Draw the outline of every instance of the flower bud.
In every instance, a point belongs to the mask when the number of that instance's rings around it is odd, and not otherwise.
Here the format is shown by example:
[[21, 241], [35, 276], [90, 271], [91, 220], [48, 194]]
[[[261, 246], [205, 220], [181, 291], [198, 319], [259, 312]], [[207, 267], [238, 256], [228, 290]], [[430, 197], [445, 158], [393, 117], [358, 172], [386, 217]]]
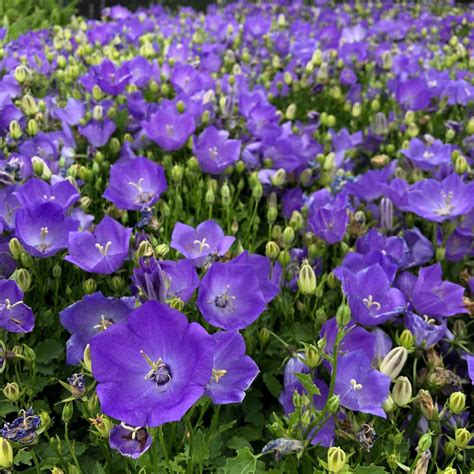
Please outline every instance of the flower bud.
[[225, 181], [221, 187], [220, 192], [221, 196], [222, 204], [227, 207], [231, 204], [231, 197], [229, 185]]
[[39, 129], [37, 121], [34, 119], [29, 119], [27, 125], [26, 130], [28, 134], [28, 135], [33, 136], [37, 135], [39, 131]]
[[118, 275], [114, 275], [116, 276], [112, 277], [109, 284], [110, 284], [111, 289], [117, 293], [121, 293], [125, 286], [125, 282], [123, 278]]
[[276, 219], [278, 216], [278, 212], [277, 208], [272, 206], [272, 207], [269, 208], [267, 212], [267, 219], [268, 223], [272, 224]]
[[327, 402], [327, 406], [329, 413], [333, 414], [337, 412], [339, 408], [340, 404], [340, 399], [339, 395], [337, 395], [333, 394], [329, 399]]
[[456, 158], [455, 165], [455, 172], [458, 174], [463, 174], [469, 170], [469, 166], [467, 161], [465, 157], [461, 155]]
[[170, 250], [168, 245], [163, 243], [156, 246], [155, 251], [157, 255], [157, 256], [162, 258], [166, 256], [169, 252], [169, 250]]
[[38, 105], [37, 104], [34, 98], [29, 94], [25, 94], [21, 100], [21, 107], [23, 111], [26, 115], [32, 116], [36, 115], [39, 111]]
[[448, 467], [442, 471], [442, 474], [457, 474], [457, 469], [456, 469], [452, 467]]
[[205, 202], [210, 205], [214, 203], [215, 201], [215, 195], [214, 191], [212, 187], [209, 187], [206, 192], [205, 195]]
[[406, 362], [408, 356], [408, 352], [406, 348], [401, 346], [398, 346], [390, 351], [385, 357], [382, 362], [380, 366], [380, 371], [394, 380], [400, 373], [404, 366]]
[[449, 408], [451, 412], [455, 414], [459, 414], [463, 412], [465, 408], [466, 404], [466, 395], [462, 392], [457, 391], [451, 394], [449, 398], [448, 405]]
[[22, 83], [27, 79], [27, 72], [24, 66], [19, 66], [15, 69], [14, 73], [14, 77], [17, 82], [21, 84]]
[[389, 394], [383, 404], [383, 408], [386, 413], [390, 413], [396, 410], [396, 405], [391, 394]]
[[97, 84], [96, 83], [93, 87], [92, 92], [93, 99], [97, 102], [101, 100], [103, 98], [103, 94], [101, 89], [99, 85]]
[[455, 432], [455, 443], [457, 447], [462, 449], [466, 447], [469, 443], [472, 437], [471, 433], [465, 428], [457, 428]]
[[95, 292], [97, 288], [97, 284], [94, 279], [90, 278], [83, 282], [83, 289], [86, 294], [91, 294]]
[[304, 260], [299, 272], [297, 284], [299, 289], [303, 294], [308, 295], [313, 294], [316, 290], [317, 285], [315, 272], [307, 260]]
[[360, 117], [362, 110], [361, 104], [359, 102], [355, 102], [352, 107], [352, 109], [351, 113], [354, 118], [356, 118]]
[[20, 389], [17, 383], [15, 382], [11, 382], [13, 383], [7, 383], [3, 389], [3, 393], [6, 399], [10, 401], [11, 402], [16, 402], [20, 397]]
[[261, 199], [261, 198], [263, 194], [263, 187], [261, 183], [257, 182], [252, 186], [252, 196], [257, 200]]
[[26, 269], [22, 268], [20, 268], [16, 270], [15, 275], [15, 280], [23, 292], [26, 293], [29, 289], [31, 285], [32, 280], [30, 272]]
[[351, 318], [351, 312], [349, 306], [346, 304], [341, 304], [338, 308], [336, 314], [336, 321], [339, 328], [344, 328], [349, 322]]
[[304, 226], [304, 222], [303, 217], [299, 211], [295, 210], [292, 213], [289, 224], [296, 231], [297, 231], [301, 230]]
[[32, 164], [33, 168], [34, 171], [37, 176], [45, 180], [49, 180], [51, 178], [52, 174], [48, 166], [44, 160], [37, 156], [33, 156], [31, 159]]
[[66, 404], [65, 402], [62, 412], [62, 420], [64, 423], [68, 423], [72, 418], [73, 412], [73, 406], [71, 402], [67, 402]]
[[259, 341], [262, 346], [264, 345], [269, 341], [270, 337], [270, 331], [268, 328], [264, 327], [259, 331], [258, 336]]
[[445, 445], [444, 450], [447, 456], [453, 456], [455, 453], [457, 448], [455, 443], [454, 440], [448, 440]]
[[179, 311], [182, 311], [185, 305], [184, 301], [181, 298], [177, 297], [172, 297], [168, 302], [168, 303], [170, 307]]
[[286, 181], [287, 177], [286, 171], [284, 169], [280, 168], [275, 173], [271, 179], [272, 184], [275, 186], [279, 187], [284, 185]]
[[294, 120], [294, 119], [296, 115], [296, 104], [292, 103], [290, 104], [289, 104], [285, 112], [285, 116], [287, 120]]
[[13, 466], [13, 450], [11, 445], [9, 441], [1, 436], [0, 441], [0, 467], [7, 469]]
[[25, 253], [25, 250], [19, 241], [16, 237], [13, 237], [9, 242], [9, 248], [10, 252], [15, 260], [19, 260], [21, 256], [22, 253]]
[[293, 228], [288, 226], [283, 230], [282, 239], [283, 243], [286, 247], [290, 247], [293, 242], [295, 238], [295, 233], [293, 229]]
[[280, 249], [278, 245], [275, 241], [268, 241], [265, 247], [265, 255], [273, 261], [277, 259], [280, 252]]
[[278, 259], [280, 263], [283, 267], [286, 267], [291, 261], [291, 257], [288, 251], [288, 250], [285, 249], [281, 251], [278, 257]]
[[23, 252], [20, 257], [20, 261], [23, 267], [29, 268], [33, 266], [34, 264], [34, 260], [32, 256], [25, 252]]
[[470, 135], [474, 135], [474, 117], [470, 118], [467, 124], [465, 129], [467, 134]]
[[313, 368], [317, 367], [319, 365], [320, 361], [320, 356], [316, 347], [315, 346], [310, 344], [306, 346], [305, 351], [305, 362], [308, 367]]
[[432, 442], [432, 437], [431, 433], [425, 433], [419, 438], [418, 445], [419, 452], [422, 452], [427, 450], [430, 449]]
[[182, 165], [177, 164], [175, 165], [174, 165], [171, 171], [171, 175], [173, 182], [177, 184], [181, 183], [181, 182], [183, 178], [184, 170]]
[[16, 120], [12, 120], [9, 124], [9, 133], [11, 137], [12, 138], [16, 140], [20, 138], [22, 136], [22, 132], [21, 127], [18, 121]]
[[413, 347], [415, 339], [414, 336], [409, 329], [404, 329], [400, 335], [398, 342], [400, 346], [404, 347], [409, 350]]
[[90, 344], [87, 344], [84, 350], [83, 355], [83, 363], [84, 367], [88, 372], [92, 372], [91, 363], [91, 359]]
[[401, 376], [397, 379], [392, 390], [392, 396], [393, 400], [398, 406], [402, 407], [407, 405], [410, 403], [412, 396], [412, 386], [410, 380], [406, 377]]
[[347, 460], [347, 456], [345, 452], [341, 448], [337, 447], [332, 447], [328, 449], [327, 460], [328, 470], [333, 473], [339, 473], [345, 467]]
[[61, 278], [62, 274], [62, 269], [60, 265], [61, 264], [56, 264], [53, 266], [52, 273], [54, 278], [57, 279]]
[[104, 415], [99, 415], [94, 418], [89, 420], [94, 427], [102, 438], [107, 438], [109, 437], [109, 433], [110, 431], [113, 426], [112, 422]]

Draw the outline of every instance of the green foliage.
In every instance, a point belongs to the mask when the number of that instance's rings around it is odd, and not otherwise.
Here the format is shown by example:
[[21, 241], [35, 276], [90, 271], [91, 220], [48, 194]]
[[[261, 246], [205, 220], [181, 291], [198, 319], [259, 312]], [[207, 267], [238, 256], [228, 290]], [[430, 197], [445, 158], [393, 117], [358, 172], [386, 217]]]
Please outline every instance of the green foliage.
[[13, 39], [29, 31], [47, 28], [53, 25], [63, 25], [67, 23], [75, 12], [78, 0], [35, 0], [0, 0], [0, 26], [7, 28], [7, 39]]

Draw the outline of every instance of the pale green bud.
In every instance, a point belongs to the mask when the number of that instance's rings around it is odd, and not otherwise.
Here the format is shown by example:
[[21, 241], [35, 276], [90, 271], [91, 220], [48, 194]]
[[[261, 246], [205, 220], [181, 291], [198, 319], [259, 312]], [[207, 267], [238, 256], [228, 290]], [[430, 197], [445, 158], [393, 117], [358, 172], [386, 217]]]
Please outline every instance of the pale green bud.
[[411, 401], [412, 395], [412, 386], [410, 380], [406, 377], [399, 377], [395, 382], [394, 386], [392, 390], [392, 399], [398, 406], [402, 407], [407, 405]]
[[333, 473], [338, 473], [342, 471], [346, 464], [347, 460], [347, 456], [345, 452], [341, 448], [337, 447], [332, 447], [328, 449], [327, 460], [328, 470]]
[[301, 293], [308, 295], [313, 294], [316, 290], [317, 285], [315, 272], [307, 260], [304, 260], [299, 272], [297, 284], [299, 289]]
[[385, 357], [382, 362], [380, 366], [380, 371], [394, 380], [399, 374], [403, 368], [406, 362], [408, 356], [408, 352], [406, 348], [401, 346], [398, 346], [390, 351]]

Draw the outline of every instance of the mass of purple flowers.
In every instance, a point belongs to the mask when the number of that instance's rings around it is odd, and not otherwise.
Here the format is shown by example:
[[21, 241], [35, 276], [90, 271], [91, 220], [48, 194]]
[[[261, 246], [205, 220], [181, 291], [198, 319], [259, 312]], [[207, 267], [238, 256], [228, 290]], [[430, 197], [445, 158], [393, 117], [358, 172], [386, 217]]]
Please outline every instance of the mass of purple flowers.
[[244, 2], [210, 5], [203, 14], [185, 6], [174, 12], [158, 5], [132, 12], [122, 5], [103, 10], [101, 21], [73, 17], [68, 25], [30, 32], [10, 41], [0, 27], [0, 355], [1, 401], [0, 468], [7, 472], [134, 473], [197, 472], [374, 473], [465, 473], [474, 471], [473, 405], [474, 389], [474, 9], [452, 3], [297, 0]]

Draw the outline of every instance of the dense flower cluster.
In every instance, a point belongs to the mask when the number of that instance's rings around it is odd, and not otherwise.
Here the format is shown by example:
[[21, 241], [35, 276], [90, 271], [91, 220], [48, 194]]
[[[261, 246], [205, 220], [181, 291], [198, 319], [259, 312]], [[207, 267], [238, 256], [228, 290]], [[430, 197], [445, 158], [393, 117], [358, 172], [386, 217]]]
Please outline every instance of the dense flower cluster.
[[[470, 8], [406, 3], [282, 0], [210, 6], [205, 15], [186, 8], [172, 14], [159, 5], [133, 13], [121, 6], [104, 10], [101, 22], [72, 18], [70, 25], [26, 34], [12, 42], [0, 42], [0, 365], [4, 386], [0, 412], [6, 416], [0, 443], [0, 468], [28, 464], [55, 472], [221, 472], [266, 472], [347, 472], [363, 465], [373, 472], [468, 472], [473, 466], [470, 411], [474, 366], [472, 328], [474, 281], [474, 16]], [[32, 444], [33, 456], [19, 445]]]

